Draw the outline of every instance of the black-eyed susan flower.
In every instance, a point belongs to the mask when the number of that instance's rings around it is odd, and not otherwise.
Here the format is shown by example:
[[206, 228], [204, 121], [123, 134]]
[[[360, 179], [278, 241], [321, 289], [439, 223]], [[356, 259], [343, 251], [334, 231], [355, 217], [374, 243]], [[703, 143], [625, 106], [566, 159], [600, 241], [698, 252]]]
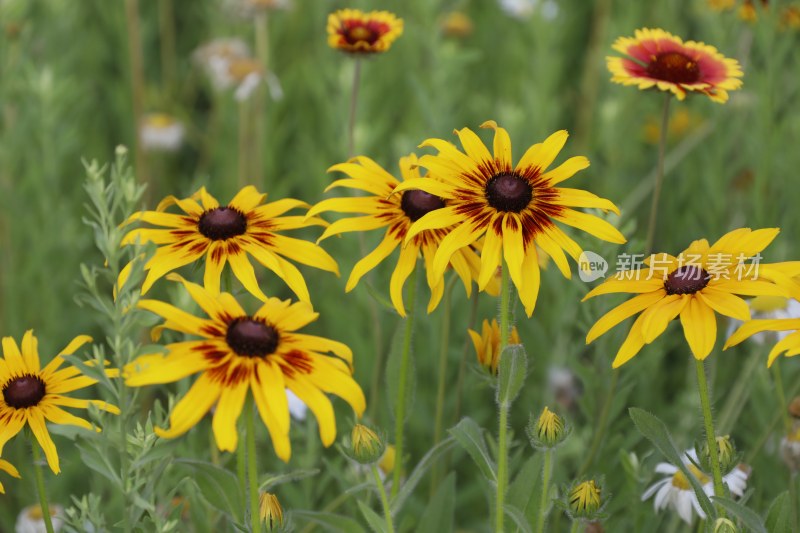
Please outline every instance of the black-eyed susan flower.
[[[381, 243], [354, 266], [344, 289], [349, 292], [355, 287], [363, 276], [391, 254], [397, 247], [401, 247], [398, 260], [390, 281], [390, 295], [392, 303], [401, 316], [406, 316], [403, 300], [403, 286], [415, 267], [420, 253], [424, 259], [431, 296], [427, 310], [432, 312], [441, 300], [445, 285], [443, 276], [433, 276], [433, 261], [436, 252], [447, 235], [445, 228], [421, 232], [402, 246], [412, 224], [427, 214], [445, 208], [445, 200], [420, 190], [407, 191], [401, 194], [392, 194], [400, 181], [370, 158], [361, 156], [348, 162], [335, 165], [328, 170], [345, 173], [349, 178], [335, 180], [325, 191], [338, 187], [346, 187], [367, 192], [370, 196], [332, 198], [321, 201], [308, 211], [308, 217], [327, 211], [362, 214], [363, 216], [346, 218], [336, 221], [326, 228], [319, 240], [346, 232], [387, 228]], [[468, 296], [471, 292], [471, 285], [479, 267], [479, 256], [470, 248], [465, 248], [453, 254], [448, 263], [457, 273], [464, 285]], [[401, 158], [399, 164], [403, 183], [412, 180], [433, 181], [429, 178], [420, 178], [416, 155]]]
[[[0, 471], [6, 472], [13, 477], [20, 478], [20, 475], [18, 471], [11, 463], [5, 460], [0, 459]], [[5, 489], [2, 483], [0, 483], [0, 494], [5, 494]]]
[[[497, 375], [499, 363], [501, 355], [500, 350], [500, 326], [495, 318], [490, 324], [488, 320], [483, 319], [481, 333], [468, 329], [469, 334], [474, 346], [479, 364], [487, 371], [493, 375]], [[520, 339], [516, 327], [512, 327], [509, 337], [508, 343], [511, 345], [520, 344]]]
[[[76, 337], [42, 369], [38, 349], [38, 340], [29, 329], [23, 336], [20, 348], [12, 337], [2, 337], [3, 358], [0, 362], [0, 388], [2, 392], [0, 399], [0, 455], [5, 444], [27, 425], [44, 451], [49, 466], [54, 473], [60, 473], [58, 453], [46, 425], [46, 421], [61, 425], [72, 425], [91, 430], [96, 429], [91, 423], [66, 411], [62, 407], [87, 409], [90, 404], [102, 410], [116, 414], [120, 412], [118, 408], [104, 401], [70, 398], [66, 394], [95, 384], [96, 380], [83, 375], [76, 366], [61, 367], [64, 362], [63, 355], [71, 355], [84, 344], [91, 341], [90, 337], [83, 335]], [[108, 371], [109, 375], [115, 376], [118, 371]]]
[[369, 54], [380, 53], [388, 51], [392, 44], [403, 32], [403, 20], [388, 11], [377, 11], [365, 12], [355, 9], [342, 9], [330, 14], [327, 23], [328, 43], [330, 47], [354, 54]]
[[754, 230], [742, 228], [727, 233], [711, 246], [705, 238], [695, 241], [677, 257], [666, 254], [653, 254], [645, 262], [646, 268], [637, 268], [618, 273], [590, 291], [583, 299], [613, 293], [633, 293], [638, 295], [608, 312], [596, 322], [587, 334], [587, 344], [628, 318], [640, 312], [611, 365], [616, 368], [633, 358], [645, 344], [649, 344], [662, 334], [673, 319], [679, 317], [685, 337], [695, 358], [701, 360], [707, 357], [715, 345], [717, 334], [716, 312], [743, 321], [750, 320], [750, 310], [746, 302], [737, 295], [748, 296], [766, 295], [787, 296], [790, 291], [796, 294], [797, 286], [790, 277], [798, 267], [797, 263], [761, 264], [760, 254], [778, 234], [778, 228]]
[[216, 404], [212, 427], [219, 450], [235, 451], [238, 441], [236, 424], [250, 390], [260, 415], [270, 434], [277, 456], [287, 462], [291, 453], [289, 437], [290, 419], [286, 391], [287, 387], [304, 402], [317, 418], [322, 443], [327, 446], [333, 443], [336, 433], [334, 411], [326, 393], [337, 395], [349, 403], [359, 417], [364, 412], [365, 402], [362, 390], [352, 378], [352, 351], [340, 342], [297, 332], [319, 317], [309, 303], [268, 298], [254, 314], [247, 314], [230, 293], [215, 294], [174, 274], [169, 278], [182, 282], [192, 298], [209, 317], [197, 317], [161, 301], [143, 300], [137, 305], [164, 318], [166, 322], [152, 331], [155, 340], [165, 328], [201, 338], [166, 345], [167, 354], [144, 354], [125, 367], [126, 385], [135, 386], [170, 383], [200, 372], [199, 377], [170, 414], [170, 429], [156, 428], [156, 434], [164, 438], [174, 438], [185, 434]]
[[652, 88], [673, 93], [679, 100], [683, 100], [688, 92], [698, 92], [706, 95], [715, 102], [724, 103], [728, 98], [728, 91], [739, 89], [742, 84], [741, 78], [743, 74], [737, 61], [725, 57], [713, 47], [700, 42], [686, 41], [663, 30], [644, 28], [636, 31], [633, 38], [619, 37], [612, 47], [626, 57], [607, 57], [607, 65], [613, 76], [611, 81], [625, 85], [633, 85], [643, 90]]
[[[654, 504], [656, 512], [667, 507], [676, 512], [683, 521], [691, 525], [693, 521], [695, 513], [703, 520], [706, 516], [688, 479], [678, 467], [668, 462], [663, 462], [656, 465], [655, 472], [666, 476], [649, 487], [640, 498], [644, 501], [655, 495]], [[705, 493], [709, 496], [714, 496], [713, 480], [710, 475], [697, 468], [698, 460], [697, 454], [694, 448], [686, 451], [682, 459], [685, 466], [701, 485]], [[740, 497], [744, 494], [751, 469], [746, 465], [740, 464], [723, 477], [723, 483], [726, 484], [731, 494], [736, 497]]]
[[588, 159], [581, 156], [571, 158], [552, 170], [547, 170], [565, 144], [568, 136], [565, 130], [554, 133], [543, 142], [530, 147], [514, 167], [512, 158], [511, 143], [508, 133], [493, 121], [486, 121], [481, 127], [495, 130], [493, 155], [477, 135], [467, 127], [457, 131], [464, 153], [445, 140], [429, 138], [420, 146], [437, 148], [439, 154], [420, 157], [419, 165], [428, 169], [435, 179], [411, 179], [399, 184], [395, 191], [421, 190], [441, 198], [447, 205], [423, 216], [412, 225], [406, 238], [408, 242], [423, 231], [455, 226], [440, 243], [432, 264], [432, 279], [441, 278], [451, 258], [457, 251], [474, 243], [484, 235], [478, 284], [482, 291], [492, 279], [498, 267], [504, 261], [528, 316], [534, 311], [540, 283], [537, 246], [550, 257], [565, 277], [572, 276], [564, 251], [578, 261], [582, 248], [557, 226], [556, 221], [575, 227], [606, 241], [624, 243], [625, 239], [615, 227], [601, 218], [569, 208], [597, 208], [619, 213], [614, 203], [583, 190], [555, 186], [590, 165]]
[[[158, 249], [144, 266], [147, 275], [142, 287], [142, 294], [146, 293], [155, 281], [171, 271], [205, 257], [204, 286], [211, 292], [219, 294], [221, 273], [226, 262], [247, 291], [263, 301], [267, 299], [260, 287], [248, 255], [283, 279], [300, 300], [308, 302], [310, 298], [304, 278], [298, 269], [284, 257], [303, 264], [338, 274], [337, 262], [316, 244], [282, 235], [283, 231], [325, 224], [320, 218], [283, 215], [290, 210], [309, 207], [304, 202], [293, 199], [284, 199], [269, 203], [263, 203], [266, 197], [252, 186], [246, 186], [224, 207], [203, 188], [189, 198], [179, 199], [171, 195], [161, 201], [155, 211], [146, 211], [134, 214], [126, 223], [140, 221], [162, 228], [137, 228], [128, 232], [122, 241], [123, 245], [152, 242], [158, 245]], [[117, 286], [122, 286], [130, 275], [131, 263], [121, 271]], [[165, 212], [171, 205], [177, 205], [183, 214]]]

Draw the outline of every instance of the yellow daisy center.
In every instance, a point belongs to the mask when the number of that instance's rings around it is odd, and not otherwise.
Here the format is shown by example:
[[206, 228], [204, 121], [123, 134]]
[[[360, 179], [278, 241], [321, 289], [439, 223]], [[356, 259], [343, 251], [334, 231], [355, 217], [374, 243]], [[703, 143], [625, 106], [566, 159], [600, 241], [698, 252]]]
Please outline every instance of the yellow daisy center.
[[519, 213], [527, 207], [533, 197], [533, 190], [528, 181], [521, 177], [510, 173], [502, 173], [494, 176], [487, 182], [485, 191], [487, 200], [490, 205], [499, 211]]
[[347, 33], [348, 40], [352, 42], [365, 41], [371, 43], [375, 41], [377, 36], [366, 27], [362, 26], [356, 26], [351, 28]]
[[17, 409], [22, 409], [35, 406], [40, 402], [45, 395], [46, 391], [45, 383], [40, 377], [32, 375], [26, 375], [14, 378], [7, 382], [2, 390], [3, 396], [6, 404], [11, 407]]
[[685, 265], [673, 271], [667, 278], [664, 283], [664, 287], [668, 295], [682, 294], [694, 294], [707, 286], [710, 278], [709, 274], [705, 270], [700, 267], [692, 265]]
[[246, 217], [239, 211], [233, 208], [227, 207], [219, 207], [205, 212], [201, 215], [198, 225], [198, 230], [206, 237], [212, 240], [225, 240], [246, 233], [247, 223]]
[[679, 52], [665, 52], [652, 57], [650, 62], [646, 68], [648, 74], [653, 77], [658, 79], [675, 83], [686, 83], [690, 84], [698, 81], [700, 74], [698, 63], [694, 60]]
[[279, 334], [274, 328], [260, 321], [248, 317], [236, 319], [229, 324], [226, 336], [226, 341], [230, 348], [238, 355], [248, 357], [263, 357], [275, 352], [279, 342]]
[[417, 220], [426, 214], [430, 212], [444, 207], [444, 201], [439, 197], [420, 190], [410, 190], [403, 193], [401, 201], [401, 208], [412, 222]]
[[[691, 490], [691, 485], [685, 475], [680, 470], [673, 475], [672, 481], [672, 485], [681, 490]], [[688, 467], [690, 471], [701, 484], [702, 485], [706, 484], [710, 479], [706, 474], [701, 471], [695, 466], [689, 463]]]

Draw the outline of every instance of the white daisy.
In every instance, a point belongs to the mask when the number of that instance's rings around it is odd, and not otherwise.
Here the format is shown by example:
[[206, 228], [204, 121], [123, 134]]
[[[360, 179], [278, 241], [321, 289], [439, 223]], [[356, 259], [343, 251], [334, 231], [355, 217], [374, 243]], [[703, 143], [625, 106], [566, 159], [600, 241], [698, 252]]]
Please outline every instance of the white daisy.
[[164, 113], [148, 113], [142, 120], [140, 127], [140, 140], [143, 148], [147, 151], [162, 151], [173, 152], [178, 150], [182, 146], [185, 131], [183, 126], [176, 118]]
[[[46, 526], [43, 518], [43, 514], [40, 506], [36, 504], [24, 508], [18, 516], [15, 526], [15, 533], [46, 533]], [[56, 533], [62, 529], [63, 525], [63, 508], [59, 505], [50, 504], [50, 512], [53, 528]]]
[[558, 5], [554, 0], [499, 0], [500, 7], [508, 15], [516, 18], [523, 19], [530, 17], [538, 9], [543, 18], [549, 21], [556, 18], [559, 10]]
[[[678, 513], [681, 519], [688, 524], [692, 524], [695, 512], [702, 520], [706, 518], [693, 489], [688, 479], [676, 466], [670, 463], [663, 462], [656, 465], [655, 472], [669, 476], [658, 481], [647, 489], [642, 496], [642, 501], [646, 500], [655, 494], [654, 505], [656, 511], [669, 507]], [[723, 478], [723, 483], [727, 485], [732, 495], [739, 497], [743, 495], [750, 472], [750, 467], [741, 463]], [[684, 464], [702, 485], [703, 490], [709, 497], [714, 495], [713, 479], [710, 474], [706, 474], [697, 468], [697, 454], [693, 448], [685, 452], [683, 459]]]

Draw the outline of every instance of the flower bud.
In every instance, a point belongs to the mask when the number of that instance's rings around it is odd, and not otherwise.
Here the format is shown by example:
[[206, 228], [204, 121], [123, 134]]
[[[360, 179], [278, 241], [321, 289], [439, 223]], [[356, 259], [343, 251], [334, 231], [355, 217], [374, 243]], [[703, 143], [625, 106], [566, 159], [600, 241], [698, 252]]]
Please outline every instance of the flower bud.
[[351, 435], [350, 449], [348, 455], [356, 461], [362, 464], [372, 464], [378, 461], [384, 453], [386, 446], [384, 441], [376, 432], [364, 425], [360, 424], [356, 424], [353, 428]]
[[739, 533], [739, 531], [734, 523], [730, 519], [724, 518], [718, 518], [715, 522], [713, 528], [713, 533]]
[[262, 492], [259, 499], [259, 512], [261, 521], [266, 525], [268, 531], [272, 531], [279, 529], [283, 526], [283, 510], [276, 496], [272, 493]]
[[[739, 464], [740, 456], [737, 452], [735, 446], [728, 435], [716, 437], [717, 452], [719, 461], [720, 469], [723, 476], [728, 474], [731, 470]], [[711, 459], [707, 442], [704, 442], [695, 448], [698, 454], [700, 468], [705, 472], [713, 472]]]
[[602, 488], [599, 483], [594, 480], [588, 480], [575, 484], [568, 492], [568, 510], [570, 517], [574, 520], [595, 520], [599, 515], [604, 505], [602, 494]]
[[530, 440], [533, 447], [541, 449], [550, 449], [554, 448], [564, 441], [570, 432], [570, 428], [566, 426], [563, 418], [551, 411], [548, 407], [544, 407], [542, 412], [535, 422], [532, 416], [526, 429]]
[[[472, 330], [468, 330], [476, 351], [478, 362], [485, 371], [493, 376], [497, 376], [500, 357], [500, 328], [495, 318], [491, 324], [485, 319], [482, 324], [482, 329], [480, 334]], [[508, 341], [510, 345], [517, 344], [521, 344], [516, 327], [512, 327]]]

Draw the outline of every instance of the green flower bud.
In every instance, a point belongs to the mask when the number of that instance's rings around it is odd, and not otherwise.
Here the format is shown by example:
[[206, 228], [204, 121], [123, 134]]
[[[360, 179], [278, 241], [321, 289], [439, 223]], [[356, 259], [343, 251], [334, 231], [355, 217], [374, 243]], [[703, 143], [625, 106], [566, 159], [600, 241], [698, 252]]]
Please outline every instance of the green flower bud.
[[[740, 454], [737, 453], [735, 446], [728, 435], [716, 437], [717, 451], [721, 472], [723, 476], [727, 474], [740, 463]], [[713, 470], [707, 442], [704, 442], [696, 448], [699, 460], [699, 467], [705, 472], [712, 472]]]
[[350, 447], [347, 455], [359, 463], [367, 465], [377, 462], [383, 455], [386, 448], [385, 442], [376, 432], [364, 425], [360, 424], [356, 424], [351, 432]]
[[575, 485], [569, 490], [568, 497], [568, 507], [569, 513], [573, 520], [580, 519], [589, 520], [593, 520], [597, 518], [604, 504], [602, 494], [602, 487], [594, 480], [586, 480]]
[[730, 520], [726, 518], [719, 518], [715, 521], [713, 529], [713, 533], [739, 533], [739, 531], [734, 523]]
[[551, 449], [557, 447], [569, 434], [571, 428], [566, 424], [564, 419], [552, 411], [548, 407], [544, 407], [543, 411], [535, 421], [532, 415], [526, 430], [533, 447], [541, 449]]

